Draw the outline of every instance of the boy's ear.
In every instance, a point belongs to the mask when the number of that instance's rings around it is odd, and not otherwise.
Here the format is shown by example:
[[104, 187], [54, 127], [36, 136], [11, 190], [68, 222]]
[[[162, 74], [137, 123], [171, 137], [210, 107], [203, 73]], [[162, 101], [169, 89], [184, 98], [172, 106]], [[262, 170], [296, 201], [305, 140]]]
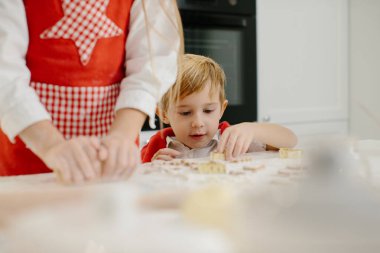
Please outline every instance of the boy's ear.
[[224, 100], [224, 101], [221, 106], [221, 112], [220, 119], [222, 117], [226, 108], [228, 104], [228, 100]]
[[168, 124], [169, 124], [169, 121], [165, 112], [163, 112], [163, 110], [159, 107], [157, 107], [156, 110], [156, 114], [160, 119], [163, 123]]

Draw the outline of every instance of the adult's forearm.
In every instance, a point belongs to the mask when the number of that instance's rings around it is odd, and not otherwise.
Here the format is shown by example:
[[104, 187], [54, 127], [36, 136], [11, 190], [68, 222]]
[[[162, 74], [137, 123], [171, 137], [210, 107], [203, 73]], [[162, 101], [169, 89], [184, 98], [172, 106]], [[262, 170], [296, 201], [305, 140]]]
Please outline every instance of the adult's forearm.
[[129, 108], [125, 108], [117, 111], [115, 119], [111, 127], [109, 135], [118, 135], [118, 136], [134, 140], [138, 137], [147, 115], [140, 111], [135, 109]]
[[65, 141], [64, 137], [54, 125], [48, 120], [44, 120], [36, 123], [28, 127], [22, 131], [19, 135], [28, 148], [32, 150], [35, 154], [41, 158], [46, 151], [52, 147], [64, 141]]

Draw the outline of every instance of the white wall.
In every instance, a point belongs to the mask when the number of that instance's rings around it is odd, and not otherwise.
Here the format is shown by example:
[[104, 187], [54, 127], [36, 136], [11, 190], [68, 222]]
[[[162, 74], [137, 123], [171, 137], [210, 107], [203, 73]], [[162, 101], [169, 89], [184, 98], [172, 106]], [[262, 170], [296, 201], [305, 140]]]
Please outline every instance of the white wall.
[[266, 121], [268, 120], [285, 125], [290, 128], [300, 137], [314, 135], [347, 135], [348, 121], [348, 14], [348, 0], [257, 0], [258, 89], [258, 120]]
[[350, 127], [350, 134], [363, 139], [370, 138], [380, 139], [380, 0], [350, 0], [350, 77]]

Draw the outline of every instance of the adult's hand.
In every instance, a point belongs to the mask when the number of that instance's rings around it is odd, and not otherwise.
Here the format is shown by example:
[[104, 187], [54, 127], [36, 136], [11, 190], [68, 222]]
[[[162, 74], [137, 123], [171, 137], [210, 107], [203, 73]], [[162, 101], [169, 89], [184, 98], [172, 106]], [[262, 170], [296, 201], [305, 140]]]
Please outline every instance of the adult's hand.
[[40, 155], [41, 158], [49, 168], [56, 172], [61, 180], [66, 183], [75, 183], [79, 184], [88, 181], [96, 180], [95, 179], [101, 176], [101, 162], [98, 156], [98, 151], [100, 147], [100, 140], [95, 137], [76, 137], [69, 140], [66, 140], [48, 149]]
[[102, 175], [106, 178], [116, 179], [121, 178], [128, 178], [133, 172], [137, 165], [141, 163], [139, 149], [136, 144], [135, 141], [125, 137], [114, 134], [110, 134], [103, 139], [102, 143], [104, 150], [101, 150], [100, 155], [101, 160], [103, 160], [103, 168]]
[[103, 162], [103, 176], [107, 178], [114, 179], [129, 177], [141, 161], [139, 148], [135, 142], [138, 137], [146, 117], [147, 115], [138, 110], [130, 108], [124, 108], [126, 109], [121, 109], [116, 112], [116, 116], [108, 135], [101, 141], [100, 158]]
[[20, 133], [20, 137], [31, 150], [51, 169], [56, 172], [61, 180], [66, 183], [81, 183], [85, 181], [89, 181], [94, 179], [100, 175], [101, 164], [98, 155], [98, 151], [100, 148], [100, 140], [95, 137], [76, 137], [69, 140], [65, 140], [61, 133], [53, 126], [51, 122], [46, 120], [38, 122], [25, 129]]

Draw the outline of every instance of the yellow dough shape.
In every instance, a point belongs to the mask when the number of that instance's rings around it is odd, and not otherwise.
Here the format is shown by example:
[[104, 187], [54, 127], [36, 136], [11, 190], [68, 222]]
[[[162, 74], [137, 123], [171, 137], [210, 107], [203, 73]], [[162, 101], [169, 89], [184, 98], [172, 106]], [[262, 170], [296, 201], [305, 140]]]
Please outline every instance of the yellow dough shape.
[[234, 217], [236, 217], [237, 200], [233, 188], [223, 185], [216, 185], [212, 184], [200, 189], [194, 191], [190, 193], [182, 205], [182, 213], [186, 219], [196, 223], [224, 229], [230, 226]]
[[300, 149], [284, 148], [280, 148], [279, 152], [280, 156], [280, 158], [286, 159], [287, 158], [301, 158], [302, 156], [302, 150]]
[[223, 160], [223, 161], [227, 159], [225, 159], [225, 155], [224, 153], [212, 152], [210, 154], [210, 160], [213, 161], [219, 160]]
[[199, 163], [198, 170], [200, 173], [209, 174], [225, 174], [227, 170], [226, 169], [226, 165], [222, 163], [213, 161], [211, 161], [209, 162], [200, 164]]

